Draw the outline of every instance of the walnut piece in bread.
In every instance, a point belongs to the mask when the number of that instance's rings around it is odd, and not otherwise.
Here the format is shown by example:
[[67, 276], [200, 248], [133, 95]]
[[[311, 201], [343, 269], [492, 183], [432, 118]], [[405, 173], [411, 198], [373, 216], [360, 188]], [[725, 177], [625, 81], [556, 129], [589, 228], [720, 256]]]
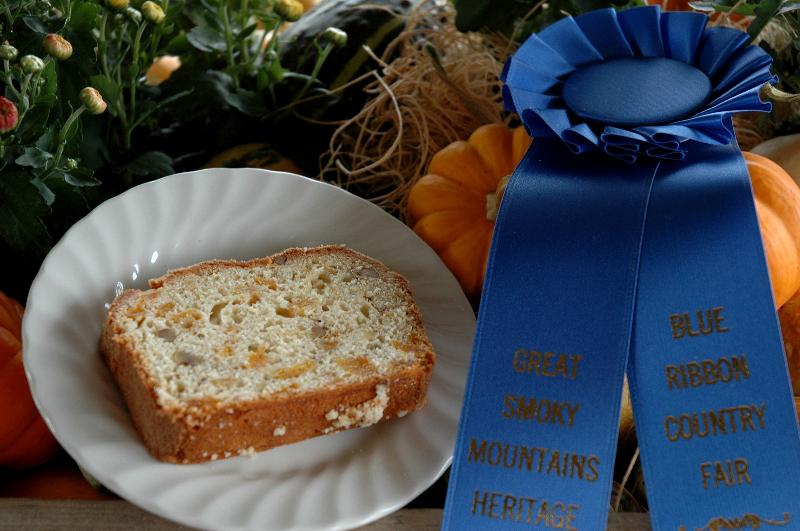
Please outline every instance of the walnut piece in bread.
[[177, 270], [150, 282], [150, 291], [126, 290], [111, 305], [101, 339], [101, 352], [121, 391], [135, 425], [150, 452], [159, 459], [179, 463], [192, 463], [254, 452], [324, 434], [381, 422], [423, 407], [435, 357], [406, 279], [374, 260], [340, 245], [314, 248], [292, 248], [272, 256], [251, 261], [213, 260]]

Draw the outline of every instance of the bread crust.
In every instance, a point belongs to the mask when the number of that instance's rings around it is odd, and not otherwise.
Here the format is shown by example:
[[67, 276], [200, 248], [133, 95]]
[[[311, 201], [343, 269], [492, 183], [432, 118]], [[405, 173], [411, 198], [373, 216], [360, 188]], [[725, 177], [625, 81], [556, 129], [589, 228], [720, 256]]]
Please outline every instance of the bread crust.
[[[401, 275], [391, 271], [382, 263], [343, 246], [324, 246], [315, 248], [291, 248], [271, 256], [248, 261], [212, 260], [169, 272], [164, 276], [150, 281], [151, 291], [126, 290], [111, 304], [102, 335], [100, 345], [103, 358], [109, 367], [131, 415], [135, 427], [152, 455], [161, 460], [176, 463], [194, 463], [255, 452], [321, 435], [355, 427], [337, 424], [331, 411], [347, 411], [376, 399], [379, 387], [384, 385], [389, 397], [380, 421], [403, 416], [424, 406], [427, 389], [435, 362], [435, 354], [425, 332], [421, 316], [412, 296], [407, 280]], [[314, 253], [324, 254], [341, 253], [375, 268], [385, 280], [395, 283], [402, 291], [407, 302], [412, 322], [408, 345], [418, 354], [415, 365], [399, 368], [390, 374], [376, 375], [363, 381], [308, 391], [285, 392], [253, 400], [222, 403], [210, 398], [177, 407], [164, 406], [159, 401], [155, 380], [147, 372], [142, 353], [138, 352], [123, 328], [124, 309], [144, 297], [156, 296], [159, 288], [187, 275], [204, 275], [225, 268], [251, 268]]]

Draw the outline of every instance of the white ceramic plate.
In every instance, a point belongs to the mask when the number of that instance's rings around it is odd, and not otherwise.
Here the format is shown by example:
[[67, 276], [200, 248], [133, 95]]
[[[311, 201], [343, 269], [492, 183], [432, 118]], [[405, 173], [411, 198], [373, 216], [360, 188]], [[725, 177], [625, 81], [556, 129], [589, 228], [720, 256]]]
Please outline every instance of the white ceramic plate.
[[[149, 511], [189, 526], [216, 529], [348, 529], [369, 523], [401, 507], [433, 483], [450, 463], [462, 400], [474, 327], [474, 315], [456, 280], [431, 249], [407, 227], [372, 204], [335, 187], [295, 175], [251, 169], [214, 169], [176, 175], [137, 187], [102, 204], [70, 230], [47, 257], [31, 289], [23, 325], [24, 362], [35, 401], [58, 441], [82, 467], [119, 495]], [[255, 455], [193, 465], [175, 465], [159, 462], [149, 455], [132, 426], [127, 411], [98, 352], [98, 341], [107, 305], [123, 287], [146, 287], [146, 281], [174, 268], [213, 258], [245, 259], [267, 255], [291, 246], [310, 246], [339, 242], [380, 260], [408, 278], [438, 357], [425, 409], [398, 420], [305, 441]]]

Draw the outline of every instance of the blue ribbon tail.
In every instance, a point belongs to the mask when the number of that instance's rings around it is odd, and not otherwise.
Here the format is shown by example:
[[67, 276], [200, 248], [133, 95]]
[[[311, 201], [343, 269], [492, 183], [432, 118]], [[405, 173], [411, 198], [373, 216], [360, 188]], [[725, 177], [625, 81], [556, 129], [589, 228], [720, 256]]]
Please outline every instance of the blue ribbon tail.
[[654, 530], [696, 529], [771, 528], [800, 529], [800, 497], [798, 493], [800, 462], [800, 439], [770, 283], [747, 169], [736, 145], [697, 147], [683, 163], [663, 162], [656, 177], [647, 215], [640, 267], [629, 375], [637, 430]]
[[545, 528], [558, 521], [566, 529], [603, 530], [606, 525], [616, 447], [621, 393], [630, 344], [642, 232], [653, 177], [660, 163], [652, 160], [633, 165], [596, 153], [575, 157], [558, 139], [537, 139], [509, 181], [497, 221], [487, 271], [442, 529], [518, 529], [521, 525]]

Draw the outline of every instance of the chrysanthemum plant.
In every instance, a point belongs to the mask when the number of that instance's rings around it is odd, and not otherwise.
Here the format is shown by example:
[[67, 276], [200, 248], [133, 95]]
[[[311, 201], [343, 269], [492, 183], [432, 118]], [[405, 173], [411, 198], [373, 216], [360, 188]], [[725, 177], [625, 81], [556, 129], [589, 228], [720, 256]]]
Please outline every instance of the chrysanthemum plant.
[[[288, 103], [274, 100], [274, 87], [288, 77], [303, 75], [284, 71], [278, 57], [279, 38], [273, 36], [280, 26], [303, 15], [303, 3], [293, 0], [0, 0], [0, 255], [15, 257], [2, 263], [3, 273], [10, 267], [20, 291], [12, 294], [23, 296], [45, 253], [71, 224], [102, 200], [140, 182], [172, 173], [186, 159], [194, 156], [192, 168], [202, 164], [218, 146], [208, 140], [223, 129], [219, 123], [246, 119], [263, 128], [263, 118]], [[206, 134], [198, 134], [204, 124], [213, 124]], [[316, 67], [325, 58], [319, 52]]]

